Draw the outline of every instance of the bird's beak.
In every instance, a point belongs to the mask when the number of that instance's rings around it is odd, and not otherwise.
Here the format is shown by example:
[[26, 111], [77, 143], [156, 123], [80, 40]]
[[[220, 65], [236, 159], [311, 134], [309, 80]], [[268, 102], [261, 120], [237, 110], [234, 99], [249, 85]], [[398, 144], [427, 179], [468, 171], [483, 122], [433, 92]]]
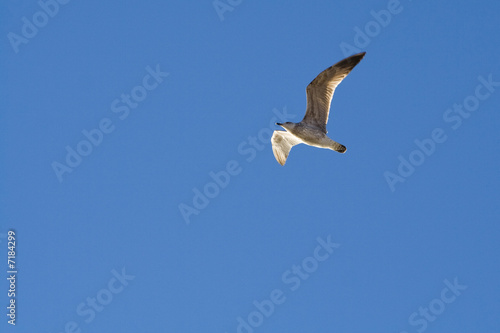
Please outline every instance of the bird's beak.
[[276, 125], [281, 126], [283, 124], [281, 123], [276, 123]]

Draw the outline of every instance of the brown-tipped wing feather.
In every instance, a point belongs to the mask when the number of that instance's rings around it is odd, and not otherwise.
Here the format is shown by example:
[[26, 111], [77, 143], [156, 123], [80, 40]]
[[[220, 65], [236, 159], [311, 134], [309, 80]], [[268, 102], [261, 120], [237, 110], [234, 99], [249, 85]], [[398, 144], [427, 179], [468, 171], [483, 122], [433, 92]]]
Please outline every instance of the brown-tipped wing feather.
[[306, 90], [307, 98], [307, 107], [305, 116], [302, 121], [320, 128], [326, 134], [326, 125], [328, 121], [329, 111], [332, 98], [335, 90], [338, 85], [361, 60], [364, 56], [365, 52], [353, 55], [339, 62], [323, 71], [308, 85]]
[[302, 142], [291, 134], [285, 131], [274, 131], [272, 138], [271, 137], [273, 153], [276, 159], [282, 166], [285, 164], [290, 151], [293, 146], [302, 143]]

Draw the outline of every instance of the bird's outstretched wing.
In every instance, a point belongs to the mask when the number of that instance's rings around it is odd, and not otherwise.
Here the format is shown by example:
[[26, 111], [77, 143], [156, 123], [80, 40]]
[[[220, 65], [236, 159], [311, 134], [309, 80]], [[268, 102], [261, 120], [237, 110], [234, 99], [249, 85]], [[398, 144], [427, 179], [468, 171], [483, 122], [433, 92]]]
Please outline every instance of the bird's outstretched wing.
[[335, 90], [338, 85], [361, 60], [364, 56], [365, 52], [353, 55], [339, 62], [323, 71], [308, 85], [306, 90], [307, 98], [307, 105], [305, 117], [302, 121], [303, 122], [313, 125], [321, 129], [326, 133], [326, 125], [328, 121], [329, 111], [332, 98]]
[[290, 151], [293, 146], [301, 143], [302, 142], [291, 134], [285, 131], [274, 131], [272, 138], [271, 137], [273, 153], [276, 159], [282, 166], [285, 164]]

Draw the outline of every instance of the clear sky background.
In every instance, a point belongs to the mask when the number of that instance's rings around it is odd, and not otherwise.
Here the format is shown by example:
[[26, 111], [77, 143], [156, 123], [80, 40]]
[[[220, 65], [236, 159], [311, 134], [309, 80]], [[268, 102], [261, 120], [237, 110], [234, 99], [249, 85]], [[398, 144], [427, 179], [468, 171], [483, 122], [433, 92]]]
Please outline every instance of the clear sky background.
[[[499, 213], [500, 31], [500, 3], [492, 0], [478, 2], [462, 0], [426, 1], [296, 1], [285, 4], [271, 1], [221, 0], [216, 10], [212, 1], [68, 1], [3, 0], [1, 7], [2, 108], [0, 126], [1, 139], [0, 304], [1, 332], [293, 332], [497, 332], [500, 325]], [[348, 147], [346, 154], [300, 145], [293, 148], [284, 168], [275, 161], [268, 136], [278, 120], [300, 122], [306, 107], [305, 88], [321, 71], [345, 57], [364, 50], [368, 54], [335, 91], [328, 127], [330, 137]], [[7, 324], [7, 231], [16, 231], [16, 327]]]

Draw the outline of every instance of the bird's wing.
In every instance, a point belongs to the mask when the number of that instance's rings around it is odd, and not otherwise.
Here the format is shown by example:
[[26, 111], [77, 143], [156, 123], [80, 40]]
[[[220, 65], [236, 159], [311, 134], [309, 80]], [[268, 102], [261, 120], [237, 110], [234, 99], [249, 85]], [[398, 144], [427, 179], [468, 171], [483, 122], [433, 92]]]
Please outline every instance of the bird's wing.
[[338, 85], [361, 60], [364, 56], [365, 52], [353, 55], [339, 62], [323, 71], [308, 85], [306, 90], [307, 98], [307, 105], [305, 117], [302, 121], [320, 128], [326, 133], [326, 125], [328, 121], [329, 111], [332, 98], [335, 90]]
[[282, 166], [285, 164], [290, 151], [293, 146], [302, 142], [291, 134], [285, 131], [274, 131], [272, 138], [271, 137], [273, 153], [276, 159]]

